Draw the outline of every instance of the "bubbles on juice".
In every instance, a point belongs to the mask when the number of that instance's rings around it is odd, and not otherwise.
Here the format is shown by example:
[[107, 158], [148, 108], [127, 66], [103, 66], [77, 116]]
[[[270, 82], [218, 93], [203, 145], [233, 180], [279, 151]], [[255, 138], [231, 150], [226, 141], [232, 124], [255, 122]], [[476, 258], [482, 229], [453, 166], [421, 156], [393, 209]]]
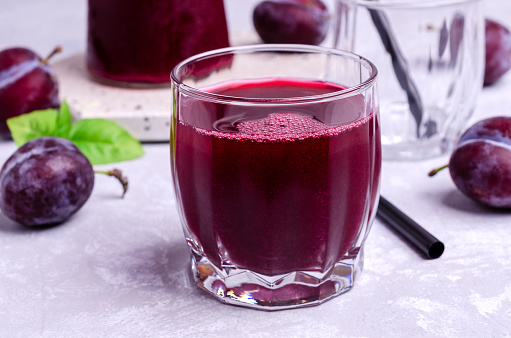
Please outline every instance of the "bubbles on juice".
[[316, 132], [322, 130], [327, 129], [326, 125], [307, 116], [303, 116], [295, 113], [273, 113], [262, 119], [246, 121], [242, 122], [237, 125], [239, 132], [246, 134], [280, 135], [310, 133]]
[[230, 128], [229, 132], [211, 131], [195, 128], [195, 130], [202, 134], [219, 138], [226, 138], [239, 141], [248, 140], [259, 142], [275, 141], [280, 142], [303, 140], [309, 138], [327, 137], [336, 135], [363, 124], [369, 119], [372, 115], [361, 120], [346, 125], [334, 126], [328, 126], [312, 117], [290, 112], [283, 113], [274, 113], [270, 114], [264, 118], [251, 120], [246, 120], [235, 125], [236, 132]]

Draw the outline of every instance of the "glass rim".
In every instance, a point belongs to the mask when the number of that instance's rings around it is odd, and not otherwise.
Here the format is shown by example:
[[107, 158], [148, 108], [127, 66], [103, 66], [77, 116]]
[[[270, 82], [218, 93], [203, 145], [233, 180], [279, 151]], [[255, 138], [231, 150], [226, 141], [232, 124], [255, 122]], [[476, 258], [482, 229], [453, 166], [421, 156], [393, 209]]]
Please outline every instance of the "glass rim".
[[[217, 49], [195, 55], [184, 60], [175, 66], [171, 72], [171, 78], [172, 86], [176, 85], [181, 90], [196, 97], [216, 102], [243, 105], [274, 106], [304, 104], [316, 103], [335, 100], [356, 95], [365, 91], [373, 86], [376, 81], [378, 72], [376, 67], [372, 62], [357, 54], [342, 50], [333, 48], [312, 45], [290, 44], [255, 44], [251, 45], [236, 46]], [[359, 63], [367, 68], [370, 73], [367, 79], [358, 84], [345, 89], [324, 94], [299, 97], [282, 98], [277, 101], [273, 98], [269, 99], [261, 98], [253, 98], [230, 96], [208, 92], [185, 84], [178, 77], [179, 70], [188, 64], [196, 61], [214, 56], [233, 54], [254, 54], [260, 52], [290, 52], [331, 55], [335, 55], [350, 59]]]
[[382, 0], [378, 1], [370, 0], [336, 0], [339, 2], [349, 3], [353, 3], [357, 5], [369, 8], [386, 9], [384, 8], [395, 9], [425, 8], [441, 7], [464, 4], [467, 3], [480, 2], [483, 0], [400, 0], [396, 1]]

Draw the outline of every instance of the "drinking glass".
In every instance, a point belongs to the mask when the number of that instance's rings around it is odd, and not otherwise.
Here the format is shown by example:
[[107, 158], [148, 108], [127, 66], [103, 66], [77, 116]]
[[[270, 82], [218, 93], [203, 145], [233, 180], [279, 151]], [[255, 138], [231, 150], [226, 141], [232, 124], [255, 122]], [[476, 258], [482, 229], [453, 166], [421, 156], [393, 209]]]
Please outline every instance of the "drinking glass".
[[335, 46], [341, 49], [353, 51], [370, 59], [378, 67], [380, 86], [380, 103], [383, 158], [393, 160], [420, 160], [448, 153], [464, 128], [476, 105], [476, 101], [483, 84], [484, 64], [484, 24], [481, 0], [337, 0]]
[[191, 267], [196, 284], [223, 302], [260, 309], [275, 310], [321, 303], [350, 289], [362, 264], [362, 249], [375, 214], [379, 191], [381, 152], [376, 86], [377, 70], [371, 62], [355, 54], [316, 46], [271, 44], [227, 48], [204, 53], [185, 60], [174, 68], [172, 73], [173, 111], [171, 121], [171, 165], [175, 193], [186, 240], [191, 251]]

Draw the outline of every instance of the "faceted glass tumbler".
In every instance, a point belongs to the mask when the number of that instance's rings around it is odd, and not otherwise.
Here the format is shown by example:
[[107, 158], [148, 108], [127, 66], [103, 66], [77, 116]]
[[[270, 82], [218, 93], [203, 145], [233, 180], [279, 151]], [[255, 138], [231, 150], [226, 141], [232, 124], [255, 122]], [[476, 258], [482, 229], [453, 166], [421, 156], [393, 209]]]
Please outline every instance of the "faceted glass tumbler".
[[201, 54], [184, 61], [175, 67], [172, 73], [173, 110], [171, 121], [171, 164], [175, 193], [186, 240], [191, 251], [191, 267], [196, 284], [222, 302], [267, 310], [275, 310], [321, 303], [350, 289], [362, 264], [363, 246], [375, 214], [379, 191], [381, 156], [378, 107], [376, 89], [377, 70], [371, 62], [355, 54], [316, 46], [294, 45], [257, 45], [222, 49]]
[[380, 102], [383, 158], [393, 160], [419, 160], [434, 157], [449, 152], [460, 133], [464, 128], [475, 107], [478, 95], [482, 87], [485, 55], [484, 50], [485, 37], [482, 4], [480, 0], [337, 0], [335, 32], [335, 47], [356, 52], [370, 59], [377, 66], [379, 73]]

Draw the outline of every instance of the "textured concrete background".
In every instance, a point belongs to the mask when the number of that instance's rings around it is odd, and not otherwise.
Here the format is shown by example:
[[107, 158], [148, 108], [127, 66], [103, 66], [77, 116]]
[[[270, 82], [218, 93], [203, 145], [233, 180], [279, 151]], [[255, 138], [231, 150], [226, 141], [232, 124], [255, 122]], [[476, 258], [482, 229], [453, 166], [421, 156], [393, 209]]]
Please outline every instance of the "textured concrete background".
[[[315, 337], [366, 336], [484, 337], [509, 335], [511, 328], [511, 214], [480, 207], [457, 192], [446, 171], [433, 179], [426, 176], [429, 170], [445, 163], [448, 157], [418, 162], [384, 162], [382, 181], [382, 193], [447, 244], [441, 259], [427, 261], [377, 220], [366, 243], [364, 270], [353, 290], [318, 307], [272, 313], [261, 312], [220, 304], [192, 285], [188, 271], [188, 253], [178, 219], [171, 186], [168, 144], [144, 144], [146, 156], [135, 160], [117, 164], [130, 179], [130, 189], [124, 200], [119, 198], [120, 185], [112, 179], [98, 176], [92, 197], [82, 209], [66, 223], [50, 229], [34, 230], [17, 225], [0, 214], [0, 337], [131, 337], [194, 336], [259, 337], [282, 336]], [[15, 45], [26, 45], [45, 55], [55, 44], [62, 44], [65, 51], [56, 60], [84, 51], [86, 0], [0, 0], [0, 49]], [[494, 115], [511, 115], [511, 72], [493, 87], [484, 89], [472, 121]], [[231, 31], [251, 31], [250, 14], [253, 1], [227, 0]], [[508, 1], [486, 0], [486, 13], [511, 27], [511, 5]], [[16, 148], [13, 142], [2, 141], [0, 145], [0, 163], [4, 162]]]

